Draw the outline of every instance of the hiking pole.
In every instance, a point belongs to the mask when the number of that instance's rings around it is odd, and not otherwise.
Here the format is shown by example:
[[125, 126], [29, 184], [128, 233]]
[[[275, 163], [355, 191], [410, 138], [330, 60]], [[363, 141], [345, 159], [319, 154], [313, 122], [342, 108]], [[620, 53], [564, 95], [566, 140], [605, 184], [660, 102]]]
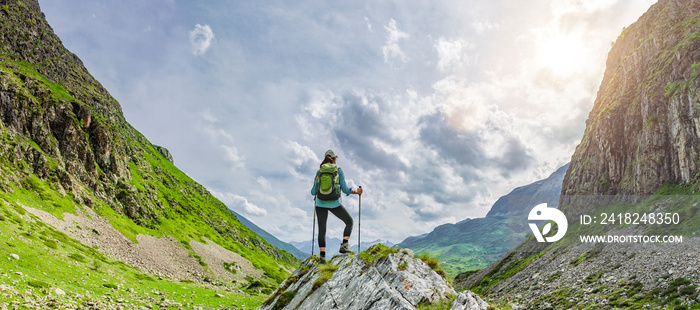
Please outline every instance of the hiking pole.
[[[358, 200], [359, 204], [358, 207], [359, 211], [358, 216], [358, 254], [360, 253], [361, 235], [361, 194], [359, 194]], [[363, 186], [359, 186], [360, 190], [362, 187]]]
[[315, 207], [316, 201], [316, 197], [314, 197], [314, 201], [313, 214], [314, 212], [313, 219], [313, 226], [312, 224], [313, 229], [312, 232], [311, 255], [312, 256], [314, 255], [314, 251], [315, 235], [315, 226], [316, 212]]

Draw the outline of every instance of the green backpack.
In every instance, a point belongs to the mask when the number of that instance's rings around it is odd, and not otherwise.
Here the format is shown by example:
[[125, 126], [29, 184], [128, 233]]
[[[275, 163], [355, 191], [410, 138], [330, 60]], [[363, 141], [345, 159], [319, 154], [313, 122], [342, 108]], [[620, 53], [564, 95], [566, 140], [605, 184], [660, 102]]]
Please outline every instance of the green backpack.
[[338, 168], [335, 164], [326, 163], [328, 164], [323, 164], [317, 173], [316, 178], [318, 181], [317, 198], [321, 200], [329, 201], [338, 200], [341, 196], [341, 190], [340, 188]]

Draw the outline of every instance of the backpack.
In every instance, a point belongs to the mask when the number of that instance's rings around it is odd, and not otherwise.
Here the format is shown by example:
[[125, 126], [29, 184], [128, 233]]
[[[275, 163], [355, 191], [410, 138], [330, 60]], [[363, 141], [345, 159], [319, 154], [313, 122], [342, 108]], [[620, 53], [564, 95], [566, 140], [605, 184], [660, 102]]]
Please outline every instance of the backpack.
[[338, 168], [335, 164], [323, 164], [317, 173], [316, 178], [318, 182], [317, 194], [316, 195], [318, 199], [322, 200], [331, 201], [339, 199], [341, 196], [341, 190], [340, 188]]

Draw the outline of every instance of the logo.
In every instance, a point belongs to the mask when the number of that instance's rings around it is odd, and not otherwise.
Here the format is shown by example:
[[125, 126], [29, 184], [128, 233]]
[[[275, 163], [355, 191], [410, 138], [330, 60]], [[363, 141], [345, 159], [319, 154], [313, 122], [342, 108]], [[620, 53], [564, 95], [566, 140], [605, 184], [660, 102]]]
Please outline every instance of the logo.
[[543, 228], [541, 233], [536, 223], [528, 223], [538, 242], [555, 242], [561, 239], [565, 234], [568, 227], [568, 223], [564, 214], [559, 210], [555, 208], [548, 208], [546, 203], [543, 203], [536, 206], [529, 212], [528, 219], [530, 221], [539, 220], [543, 220], [547, 221], [552, 220], [557, 224], [558, 229], [556, 235], [549, 237], [542, 237], [551, 231], [552, 223], [547, 223]]

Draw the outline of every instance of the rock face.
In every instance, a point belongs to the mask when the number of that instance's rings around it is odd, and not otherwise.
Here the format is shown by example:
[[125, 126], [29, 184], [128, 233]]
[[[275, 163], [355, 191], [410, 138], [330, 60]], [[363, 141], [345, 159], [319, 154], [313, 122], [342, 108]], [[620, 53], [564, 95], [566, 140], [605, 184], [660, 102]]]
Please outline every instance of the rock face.
[[586, 123], [585, 133], [573, 156], [562, 190], [563, 195], [585, 194], [650, 194], [666, 183], [685, 183], [697, 181], [700, 176], [700, 48], [700, 0], [662, 0], [655, 4], [636, 22], [622, 32], [609, 53], [604, 76], [593, 108]]
[[[624, 30], [610, 51], [604, 78], [588, 120], [584, 136], [573, 157], [563, 184], [560, 206], [570, 223], [564, 239], [553, 243], [539, 243], [531, 237], [498, 261], [462, 279], [462, 285], [500, 302], [510, 303], [512, 309], [537, 309], [644, 308], [655, 309], [697, 307], [697, 295], [700, 246], [698, 227], [700, 202], [697, 195], [684, 195], [700, 190], [700, 17], [700, 0], [660, 0], [632, 25]], [[620, 220], [611, 225], [599, 223], [586, 225], [576, 220], [582, 211], [593, 216], [606, 212], [683, 214], [683, 222], [658, 229], [649, 225], [628, 225]], [[614, 241], [630, 236], [659, 236], [682, 237], [682, 242], [660, 242]], [[667, 183], [683, 185], [666, 187], [660, 192], [660, 187]], [[584, 236], [604, 237], [586, 242]], [[666, 195], [641, 196], [652, 192]]]
[[[402, 309], [414, 309], [419, 304], [431, 304], [447, 300], [448, 296], [453, 296], [457, 294], [446, 281], [421, 260], [413, 257], [413, 251], [404, 249], [370, 262], [363, 260], [362, 255], [341, 255], [335, 257], [325, 264], [319, 264], [313, 259], [306, 260], [278, 289], [258, 310], [276, 309], [385, 309], [389, 310]], [[479, 298], [477, 304], [488, 306]]]

